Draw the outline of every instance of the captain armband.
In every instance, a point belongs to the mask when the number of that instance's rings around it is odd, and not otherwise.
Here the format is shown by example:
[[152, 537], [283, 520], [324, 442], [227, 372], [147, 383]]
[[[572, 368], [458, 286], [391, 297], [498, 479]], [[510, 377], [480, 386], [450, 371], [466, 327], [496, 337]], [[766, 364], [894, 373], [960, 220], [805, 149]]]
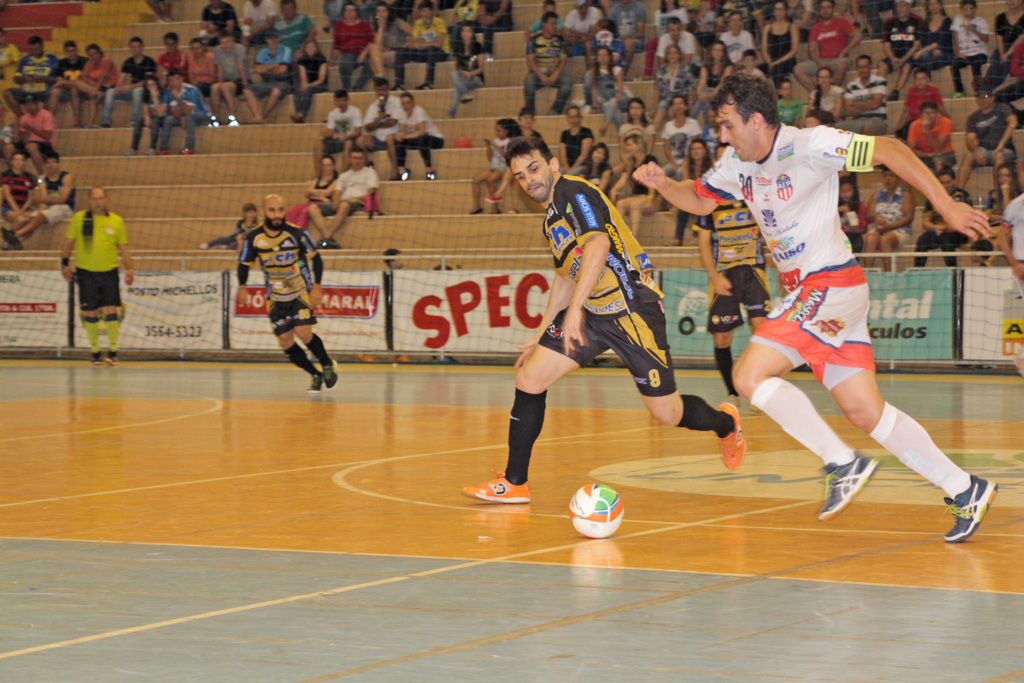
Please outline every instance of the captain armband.
[[875, 137], [866, 135], [854, 134], [847, 151], [845, 169], [851, 172], [868, 172], [873, 170], [872, 162], [875, 144]]

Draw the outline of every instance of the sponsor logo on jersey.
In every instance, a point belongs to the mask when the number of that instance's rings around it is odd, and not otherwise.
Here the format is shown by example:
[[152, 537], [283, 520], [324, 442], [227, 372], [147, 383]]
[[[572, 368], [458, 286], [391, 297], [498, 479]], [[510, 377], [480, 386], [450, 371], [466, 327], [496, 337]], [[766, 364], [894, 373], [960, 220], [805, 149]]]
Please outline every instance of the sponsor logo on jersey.
[[605, 228], [612, 242], [613, 246], [618, 253], [625, 255], [625, 251], [624, 246], [617, 230], [612, 224], [605, 224]]
[[805, 299], [798, 298], [794, 298], [793, 302], [792, 309], [786, 316], [785, 320], [791, 322], [803, 322], [813, 317], [822, 302], [825, 294], [824, 290], [812, 289]]
[[793, 222], [780, 229], [775, 230], [775, 234], [784, 234], [798, 227], [799, 225], [799, 221], [793, 221]]
[[757, 184], [762, 185], [772, 185], [772, 179], [767, 177], [761, 176], [756, 176], [755, 180]]
[[790, 176], [783, 174], [777, 177], [777, 195], [782, 201], [787, 201], [792, 197], [793, 191], [793, 186]]
[[583, 212], [585, 221], [590, 227], [595, 229], [598, 228], [598, 224], [596, 216], [592, 208], [588, 202], [584, 194], [580, 193], [575, 195], [575, 197], [580, 207]]
[[768, 240], [768, 245], [773, 257], [776, 262], [782, 262], [790, 259], [804, 251], [806, 247], [806, 243], [802, 242], [799, 244], [795, 244], [795, 238], [791, 236], [772, 238]]
[[753, 216], [751, 212], [745, 208], [737, 210], [722, 212], [720, 217], [715, 220], [717, 227], [723, 227], [734, 223], [739, 224], [746, 223], [752, 220]]
[[838, 319], [830, 319], [828, 320], [816, 321], [813, 325], [817, 326], [822, 335], [826, 335], [830, 337], [835, 338], [840, 331], [845, 328], [846, 323]]
[[637, 261], [639, 266], [641, 270], [649, 270], [653, 269], [652, 263], [649, 257], [646, 253], [641, 252], [637, 257]]
[[562, 330], [553, 323], [549, 325], [546, 331], [546, 334], [551, 337], [559, 340], [562, 336]]
[[289, 238], [281, 242], [281, 247], [284, 248], [293, 248], [297, 245]]
[[620, 281], [623, 289], [629, 299], [634, 299], [634, 293], [630, 283], [629, 273], [624, 265], [615, 255], [610, 253], [606, 258], [607, 262]]
[[557, 255], [561, 253], [574, 237], [573, 234], [564, 223], [561, 221], [551, 226], [550, 231], [552, 248], [552, 252]]
[[771, 229], [777, 229], [777, 223], [775, 217], [774, 210], [766, 209], [762, 209], [761, 211], [764, 227]]
[[802, 274], [800, 268], [794, 268], [784, 272], [780, 271], [779, 278], [782, 285], [789, 291], [793, 291], [799, 284], [802, 278]]
[[791, 142], [785, 144], [778, 148], [777, 153], [777, 160], [780, 161], [790, 157], [794, 156], [794, 144]]
[[625, 304], [623, 300], [619, 299], [603, 306], [599, 307], [594, 306], [588, 303], [585, 303], [584, 307], [589, 311], [596, 314], [604, 314], [617, 313], [625, 310]]
[[749, 242], [755, 234], [755, 230], [752, 226], [750, 229], [737, 233], [729, 234], [717, 233], [717, 239], [719, 244], [744, 243]]

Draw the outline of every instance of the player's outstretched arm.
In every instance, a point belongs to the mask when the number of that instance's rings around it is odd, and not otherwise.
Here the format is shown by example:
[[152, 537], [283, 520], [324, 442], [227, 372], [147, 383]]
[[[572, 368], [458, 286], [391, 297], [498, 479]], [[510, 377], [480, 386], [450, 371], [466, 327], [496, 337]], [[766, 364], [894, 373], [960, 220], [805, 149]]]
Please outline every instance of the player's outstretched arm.
[[872, 158], [872, 165], [884, 165], [890, 168], [896, 175], [912, 185], [921, 192], [941, 214], [952, 228], [974, 239], [989, 236], [988, 217], [981, 211], [961, 202], [955, 202], [935, 176], [913, 152], [899, 139], [878, 136], [874, 138], [874, 148]]
[[633, 179], [649, 188], [655, 190], [676, 207], [692, 214], [701, 215], [708, 215], [716, 208], [717, 204], [713, 199], [702, 197], [697, 194], [695, 181], [690, 180], [678, 182], [667, 177], [661, 167], [656, 162], [650, 162], [634, 170]]

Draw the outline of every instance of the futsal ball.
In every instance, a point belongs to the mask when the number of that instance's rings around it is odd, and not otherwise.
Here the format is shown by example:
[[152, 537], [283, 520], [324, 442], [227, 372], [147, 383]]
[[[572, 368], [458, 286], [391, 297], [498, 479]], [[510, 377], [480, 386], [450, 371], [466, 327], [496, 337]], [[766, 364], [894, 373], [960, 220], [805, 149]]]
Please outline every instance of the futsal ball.
[[605, 485], [596, 483], [584, 486], [577, 491], [570, 502], [570, 517], [575, 528], [581, 534], [589, 538], [606, 538], [614, 534], [622, 523], [624, 516], [624, 505], [618, 493], [613, 489]]

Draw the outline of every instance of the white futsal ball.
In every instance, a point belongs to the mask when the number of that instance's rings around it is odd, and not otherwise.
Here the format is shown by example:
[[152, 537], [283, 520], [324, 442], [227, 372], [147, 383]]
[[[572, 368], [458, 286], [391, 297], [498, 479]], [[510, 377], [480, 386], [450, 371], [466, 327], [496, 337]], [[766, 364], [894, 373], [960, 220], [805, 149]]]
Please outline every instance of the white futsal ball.
[[616, 532], [624, 519], [624, 505], [620, 496], [615, 490], [605, 485], [596, 483], [584, 486], [577, 491], [570, 502], [570, 517], [574, 526], [579, 533], [589, 538], [607, 538]]

